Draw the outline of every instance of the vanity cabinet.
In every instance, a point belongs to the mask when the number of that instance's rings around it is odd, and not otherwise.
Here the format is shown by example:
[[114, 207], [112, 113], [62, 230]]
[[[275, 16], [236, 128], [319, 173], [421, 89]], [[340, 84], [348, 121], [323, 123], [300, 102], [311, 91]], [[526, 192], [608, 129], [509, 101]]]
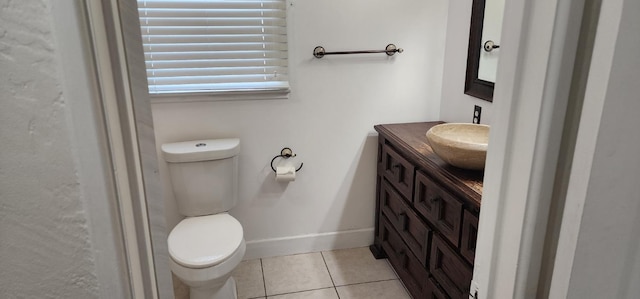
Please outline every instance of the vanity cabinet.
[[449, 165], [436, 156], [427, 142], [425, 134], [433, 126], [443, 122], [426, 122], [421, 123], [378, 125], [374, 128], [379, 134], [378, 149], [376, 218], [375, 241], [370, 248], [376, 258], [387, 258], [413, 297], [417, 299], [428, 298], [468, 298], [473, 268], [483, 175], [482, 171], [471, 171], [459, 169]]

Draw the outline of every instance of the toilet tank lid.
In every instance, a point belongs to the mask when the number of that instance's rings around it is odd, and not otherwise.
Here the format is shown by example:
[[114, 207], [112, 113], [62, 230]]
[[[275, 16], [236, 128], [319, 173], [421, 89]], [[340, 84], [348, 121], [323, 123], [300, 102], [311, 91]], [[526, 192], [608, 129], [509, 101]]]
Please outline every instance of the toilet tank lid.
[[168, 162], [176, 163], [183, 162], [191, 162], [215, 160], [229, 158], [235, 156], [239, 153], [240, 147], [239, 148], [240, 140], [237, 138], [228, 138], [224, 139], [216, 139], [189, 141], [163, 144], [161, 147], [164, 159]]

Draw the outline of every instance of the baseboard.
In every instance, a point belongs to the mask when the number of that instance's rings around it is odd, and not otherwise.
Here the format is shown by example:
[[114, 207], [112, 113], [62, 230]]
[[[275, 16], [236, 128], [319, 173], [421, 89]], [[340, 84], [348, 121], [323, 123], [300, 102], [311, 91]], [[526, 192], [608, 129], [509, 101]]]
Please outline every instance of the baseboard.
[[258, 240], [246, 242], [246, 246], [245, 260], [268, 257], [296, 254], [348, 248], [365, 247], [373, 244], [374, 238], [374, 228], [363, 229], [335, 232], [314, 234], [301, 235], [289, 237]]

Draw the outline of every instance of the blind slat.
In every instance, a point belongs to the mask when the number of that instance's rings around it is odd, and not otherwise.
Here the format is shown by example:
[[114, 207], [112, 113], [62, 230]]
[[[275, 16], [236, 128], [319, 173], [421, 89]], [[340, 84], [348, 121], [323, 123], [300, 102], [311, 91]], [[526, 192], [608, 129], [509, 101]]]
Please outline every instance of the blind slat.
[[257, 59], [266, 57], [273, 58], [287, 58], [287, 53], [283, 51], [199, 51], [197, 52], [149, 52], [145, 53], [146, 59], [153, 60], [165, 60], [188, 59], [192, 60], [205, 59]]
[[150, 61], [146, 61], [147, 70], [151, 70], [156, 68], [160, 69], [165, 68], [187, 68], [210, 67], [245, 67], [256, 66], [254, 67], [263, 66], [282, 66], [286, 68], [287, 64], [286, 60], [280, 59], [230, 59], [212, 60], [172, 60], [158, 61], [154, 60]]
[[235, 91], [272, 90], [288, 90], [287, 57], [286, 2], [281, 0], [138, 0], [138, 5], [149, 87], [150, 93], [228, 92]]
[[284, 1], [275, 0], [271, 1], [267, 0], [255, 1], [239, 1], [217, 0], [219, 1], [211, 0], [195, 0], [197, 1], [189, 0], [166, 1], [150, 0], [145, 1], [138, 1], [138, 5], [142, 8], [148, 9], [149, 8], [173, 8], [178, 9], [187, 7], [190, 8], [210, 8], [213, 6], [220, 9], [258, 8], [262, 7], [267, 8], [276, 8], [284, 10], [285, 6]]
[[189, 42], [202, 43], [230, 43], [253, 42], [259, 42], [268, 43], [273, 42], [284, 43], [288, 40], [285, 35], [261, 35], [257, 34], [237, 35], [162, 35], [153, 35], [143, 34], [143, 43], [185, 43]]
[[160, 8], [158, 9], [155, 8], [151, 9], [146, 9], [139, 15], [146, 17], [160, 17], [175, 18], [195, 17], [218, 18], [254, 18], [258, 17], [263, 18], [280, 18], [284, 17], [284, 12], [276, 9], [263, 9], [259, 8], [255, 9], [206, 9], [202, 8], [194, 9], [166, 9]]
[[230, 34], [234, 35], [243, 34], [269, 34], [286, 35], [286, 28], [279, 26], [201, 26], [143, 26], [141, 27], [143, 33], [153, 32], [154, 35], [170, 35], [193, 34], [197, 35], [206, 34]]
[[260, 42], [248, 42], [246, 43], [169, 43], [157, 43], [144, 45], [144, 50], [148, 52], [156, 51], [165, 52], [188, 51], [209, 51], [213, 50], [226, 51], [243, 51], [262, 50], [267, 48], [271, 50], [287, 51], [287, 43], [273, 43], [267, 44]]
[[153, 77], [153, 83], [162, 85], [177, 84], [208, 84], [212, 82], [219, 83], [258, 82], [279, 81], [279, 78], [273, 74], [235, 74], [231, 75], [190, 76], [161, 77]]
[[286, 68], [278, 66], [266, 66], [262, 67], [231, 67], [195, 68], [176, 68], [156, 69], [150, 70], [154, 77], [188, 76], [189, 75], [199, 76], [204, 75], [216, 75], [245, 74], [265, 74], [282, 73], [286, 73]]
[[191, 25], [196, 26], [279, 26], [283, 27], [286, 26], [286, 22], [284, 18], [235, 18], [217, 19], [202, 17], [179, 18], [177, 17], [170, 18], [156, 17], [148, 17], [140, 16], [141, 25], [158, 26], [187, 26]]
[[193, 93], [214, 92], [230, 92], [247, 91], [251, 92], [262, 91], [277, 91], [286, 92], [289, 88], [288, 82], [281, 82], [253, 83], [248, 82], [234, 83], [201, 84], [182, 84], [160, 85], [150, 85], [150, 89], [156, 94]]

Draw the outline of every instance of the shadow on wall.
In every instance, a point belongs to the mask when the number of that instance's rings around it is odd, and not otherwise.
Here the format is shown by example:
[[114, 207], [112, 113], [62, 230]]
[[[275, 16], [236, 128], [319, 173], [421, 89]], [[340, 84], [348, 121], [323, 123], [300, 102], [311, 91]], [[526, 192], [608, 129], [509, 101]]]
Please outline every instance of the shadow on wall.
[[[341, 178], [336, 177], [341, 183], [334, 193], [316, 200], [328, 201], [323, 209], [315, 212], [325, 215], [315, 227], [314, 231], [305, 231], [298, 235], [272, 239], [257, 240], [250, 242], [252, 246], [245, 258], [291, 254], [329, 249], [337, 249], [367, 246], [373, 242], [375, 210], [375, 193], [377, 142], [377, 134], [371, 132], [353, 152], [345, 153], [346, 160], [350, 163]], [[309, 185], [308, 177], [304, 174], [307, 164], [299, 173], [299, 180], [292, 182], [279, 182], [274, 179], [273, 171], [267, 162], [259, 174], [261, 182], [257, 192], [260, 196], [253, 199], [250, 203], [256, 207], [273, 207], [285, 201], [289, 207], [299, 205], [306, 206], [309, 201], [297, 197], [298, 188], [322, 188], [322, 186]], [[311, 221], [303, 214], [297, 214], [289, 218], [266, 222], [261, 225], [263, 230], [270, 231], [272, 225], [282, 224], [279, 220], [283, 220], [292, 225], [298, 225], [300, 221]], [[315, 165], [315, 171], [323, 173], [331, 173], [332, 164], [327, 163], [320, 165]], [[290, 163], [297, 166], [303, 161], [291, 159]]]
[[[376, 196], [374, 188], [369, 188], [376, 185], [377, 149], [378, 134], [370, 133], [363, 141], [350, 167], [343, 180], [342, 184], [333, 198], [333, 202], [328, 213], [333, 221], [325, 221], [321, 227], [322, 231], [335, 232], [339, 233], [333, 240], [333, 244], [323, 244], [335, 249], [348, 248], [355, 244], [363, 243], [362, 237], [370, 241], [365, 244], [372, 244], [374, 235], [375, 209]], [[367, 223], [363, 228], [362, 223]], [[351, 241], [350, 238], [357, 238]]]

